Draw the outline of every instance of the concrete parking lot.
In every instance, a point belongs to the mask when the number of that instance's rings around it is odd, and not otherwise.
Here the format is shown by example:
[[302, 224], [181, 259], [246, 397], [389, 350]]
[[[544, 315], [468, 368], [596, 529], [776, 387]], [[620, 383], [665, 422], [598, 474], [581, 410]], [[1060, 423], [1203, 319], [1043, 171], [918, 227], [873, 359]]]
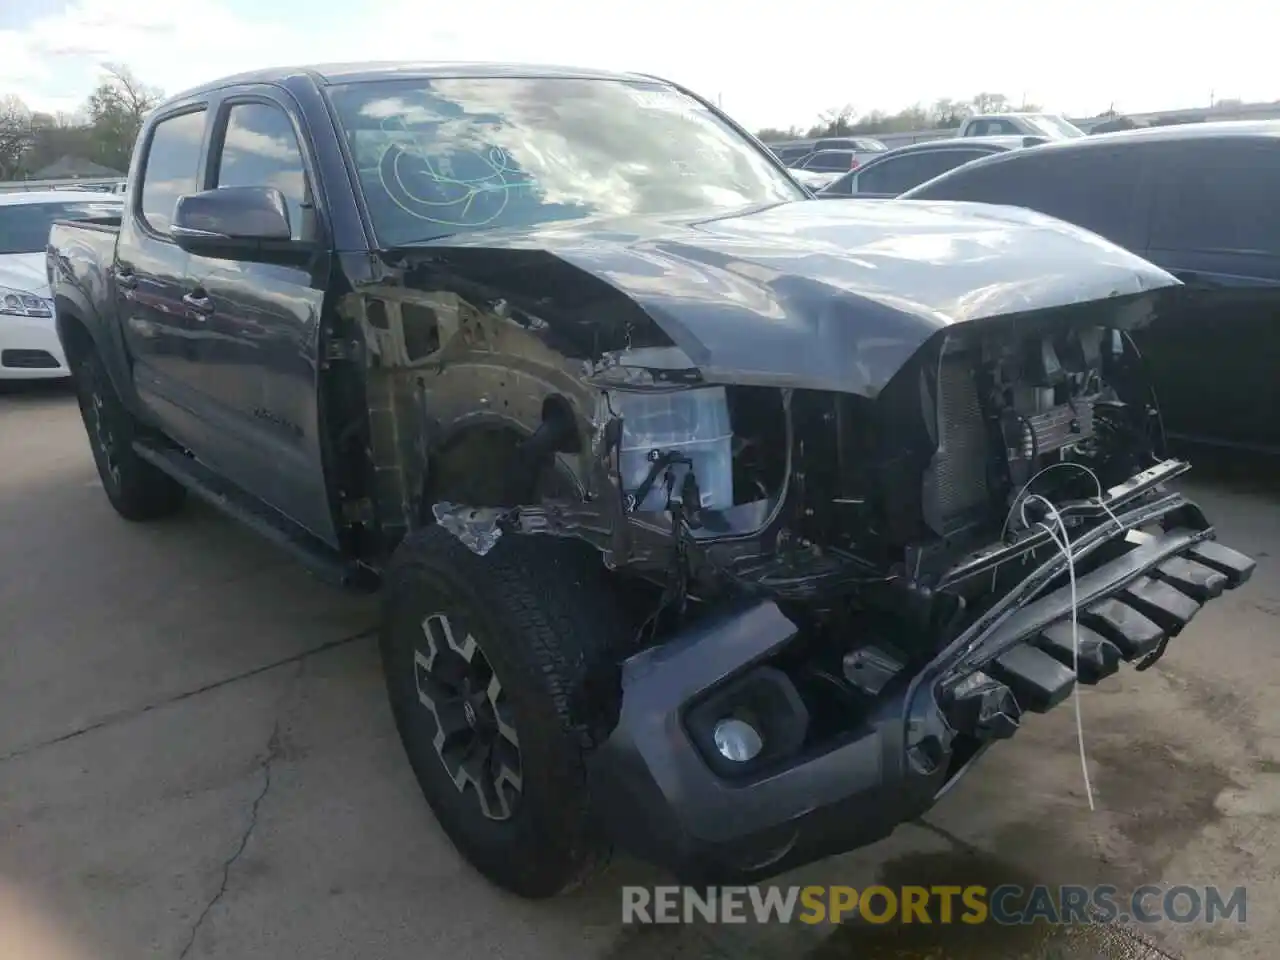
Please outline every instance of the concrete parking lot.
[[170, 522], [134, 527], [115, 517], [99, 488], [72, 396], [65, 389], [25, 389], [0, 392], [0, 958], [103, 960], [155, 957], [458, 958], [636, 960], [711, 957], [931, 958], [1272, 957], [1280, 932], [1275, 905], [1280, 898], [1280, 666], [1280, 483], [1255, 465], [1200, 472], [1194, 488], [1227, 542], [1260, 560], [1253, 582], [1210, 606], [1152, 671], [1126, 671], [1083, 696], [1084, 726], [1098, 808], [1090, 813], [1083, 793], [1071, 707], [1029, 720], [1017, 738], [994, 751], [928, 818], [871, 848], [806, 869], [780, 882], [866, 883], [1094, 883], [1247, 886], [1248, 923], [1116, 930], [981, 927], [621, 927], [619, 884], [664, 882], [656, 872], [625, 861], [582, 892], [550, 903], [524, 903], [494, 891], [465, 867], [423, 804], [394, 733], [372, 639], [373, 605], [318, 584], [273, 548], [198, 504]]

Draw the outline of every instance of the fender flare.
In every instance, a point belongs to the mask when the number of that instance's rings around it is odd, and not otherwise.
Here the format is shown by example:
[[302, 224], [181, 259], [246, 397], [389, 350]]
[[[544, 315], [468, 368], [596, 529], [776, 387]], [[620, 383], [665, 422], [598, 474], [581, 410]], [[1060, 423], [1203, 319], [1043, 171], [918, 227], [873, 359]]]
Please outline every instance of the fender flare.
[[128, 356], [118, 324], [107, 322], [81, 291], [62, 287], [54, 295], [55, 322], [58, 338], [70, 362], [72, 352], [67, 349], [73, 336], [68, 329], [68, 324], [75, 324], [83, 330], [101, 359], [116, 392], [128, 409], [136, 416], [142, 416], [141, 404], [135, 390]]

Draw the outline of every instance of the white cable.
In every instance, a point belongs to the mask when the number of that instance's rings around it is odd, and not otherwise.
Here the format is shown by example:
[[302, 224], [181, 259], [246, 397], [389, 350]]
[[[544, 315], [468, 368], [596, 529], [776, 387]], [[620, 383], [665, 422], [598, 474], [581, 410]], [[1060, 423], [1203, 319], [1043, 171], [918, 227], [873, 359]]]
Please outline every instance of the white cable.
[[[1019, 509], [1026, 504], [1023, 496], [1031, 485], [1040, 477], [1055, 469], [1069, 467], [1082, 471], [1093, 479], [1097, 490], [1097, 504], [1111, 519], [1122, 533], [1128, 529], [1104, 501], [1104, 491], [1099, 477], [1091, 468], [1079, 463], [1064, 460], [1045, 467], [1035, 473], [1018, 491], [1006, 516], [997, 540], [1002, 542], [1015, 512], [1019, 511], [1025, 526], [1031, 526]], [[1001, 564], [997, 563], [993, 570], [991, 589], [995, 589]], [[1039, 495], [1031, 495], [1048, 504], [1048, 500]], [[1058, 542], [1050, 532], [1051, 538]]]
[[1071, 549], [1069, 535], [1064, 521], [1056, 506], [1046, 498], [1038, 494], [1034, 494], [1023, 501], [1020, 515], [1025, 526], [1030, 526], [1025, 513], [1026, 503], [1033, 499], [1038, 500], [1048, 509], [1047, 517], [1056, 522], [1063, 538], [1059, 540], [1052, 527], [1044, 522], [1039, 524], [1048, 534], [1060, 551], [1067, 564], [1070, 588], [1074, 683], [1073, 695], [1075, 706], [1076, 730], [1084, 785], [1090, 811], [1096, 810], [1089, 773], [1086, 752], [1084, 744], [1079, 674], [1079, 634], [1077, 585], [1074, 565], [1075, 557]]
[[1057, 463], [1051, 464], [1038, 471], [1021, 487], [1015, 497], [1003, 524], [998, 539], [1002, 541], [1008, 529], [1009, 523], [1018, 509], [1020, 500], [1033, 483], [1042, 476], [1056, 469], [1072, 467], [1085, 473], [1094, 481], [1097, 491], [1097, 500], [1098, 504], [1123, 532], [1126, 528], [1104, 501], [1105, 493], [1097, 473], [1083, 464], [1072, 461], [1063, 460]]

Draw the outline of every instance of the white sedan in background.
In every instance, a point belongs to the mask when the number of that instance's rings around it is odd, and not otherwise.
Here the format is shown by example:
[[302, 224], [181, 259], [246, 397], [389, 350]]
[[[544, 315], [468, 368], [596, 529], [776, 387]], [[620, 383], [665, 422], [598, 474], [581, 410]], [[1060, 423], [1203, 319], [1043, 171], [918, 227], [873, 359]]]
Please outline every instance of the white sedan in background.
[[55, 220], [121, 216], [122, 198], [76, 191], [31, 191], [0, 194], [0, 380], [62, 378], [71, 375], [56, 334], [53, 308], [46, 272], [45, 252], [51, 223]]

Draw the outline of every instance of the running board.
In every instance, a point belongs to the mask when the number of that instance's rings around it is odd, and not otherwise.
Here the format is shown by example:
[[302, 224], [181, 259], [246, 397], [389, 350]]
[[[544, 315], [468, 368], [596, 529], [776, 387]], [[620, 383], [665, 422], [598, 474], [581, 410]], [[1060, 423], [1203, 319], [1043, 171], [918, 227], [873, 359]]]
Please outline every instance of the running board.
[[138, 455], [214, 507], [292, 555], [319, 579], [337, 586], [362, 590], [373, 588], [376, 579], [369, 569], [350, 561], [285, 516], [210, 470], [198, 461], [175, 450], [154, 447], [136, 440], [132, 445]]

